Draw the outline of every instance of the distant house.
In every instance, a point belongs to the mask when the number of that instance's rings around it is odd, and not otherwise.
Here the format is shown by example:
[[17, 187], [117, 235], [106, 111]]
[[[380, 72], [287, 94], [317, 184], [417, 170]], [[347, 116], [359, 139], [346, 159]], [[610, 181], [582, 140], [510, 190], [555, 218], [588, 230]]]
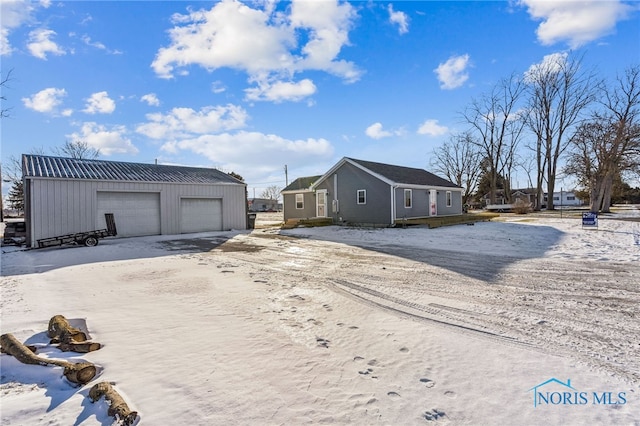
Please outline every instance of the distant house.
[[106, 228], [105, 213], [113, 213], [119, 237], [185, 233], [239, 229], [245, 229], [247, 224], [246, 205], [246, 185], [227, 174], [215, 169], [66, 158], [35, 155], [22, 155], [25, 204], [25, 220], [27, 227], [27, 245], [36, 246], [39, 239]]
[[[541, 208], [546, 208], [548, 200], [548, 194], [544, 192], [540, 203], [537, 202], [536, 197], [536, 188], [526, 188], [524, 189], [516, 189], [511, 192], [511, 197], [512, 203], [508, 203], [508, 202], [503, 189], [496, 190], [494, 207], [505, 204], [513, 204], [518, 200], [530, 204], [532, 208], [536, 209], [539, 204]], [[558, 192], [554, 192], [553, 198], [554, 202], [554, 207], [574, 207], [584, 205], [583, 201], [577, 197], [574, 191], [562, 191]], [[486, 193], [481, 199], [483, 207], [490, 205], [490, 193]]]
[[[584, 204], [584, 203], [581, 199], [577, 197], [574, 191], [562, 191], [558, 192], [553, 192], [553, 199], [554, 207], [571, 207], [580, 206]], [[542, 205], [546, 207], [548, 200], [548, 193], [544, 193]]]
[[524, 188], [522, 189], [516, 189], [511, 191], [511, 203], [508, 202], [504, 189], [498, 189], [495, 193], [495, 203], [491, 203], [491, 193], [485, 193], [481, 199], [482, 207], [492, 206], [494, 207], [507, 204], [512, 205], [519, 201], [532, 207], [530, 208], [536, 208], [536, 188]]
[[305, 219], [317, 217], [315, 194], [311, 186], [322, 176], [318, 175], [316, 176], [301, 177], [295, 180], [281, 191], [283, 198], [283, 212], [284, 220], [293, 219]]
[[[425, 170], [360, 160], [345, 157], [323, 175], [304, 182], [307, 186], [305, 191], [294, 192], [289, 187], [285, 188], [290, 197], [283, 190], [284, 200], [285, 220], [292, 218], [332, 218], [335, 223], [381, 226], [393, 226], [399, 220], [455, 215], [462, 214], [462, 189], [451, 182]], [[295, 201], [291, 196], [296, 194]]]
[[281, 210], [281, 206], [277, 200], [268, 199], [262, 198], [250, 198], [248, 201], [248, 207], [250, 212], [258, 212], [277, 211]]

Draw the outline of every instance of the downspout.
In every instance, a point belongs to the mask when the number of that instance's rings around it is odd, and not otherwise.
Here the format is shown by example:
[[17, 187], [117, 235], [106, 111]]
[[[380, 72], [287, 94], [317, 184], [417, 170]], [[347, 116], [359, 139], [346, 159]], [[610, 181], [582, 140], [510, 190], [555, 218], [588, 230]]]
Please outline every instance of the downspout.
[[396, 194], [395, 190], [396, 190], [398, 186], [396, 185], [392, 185], [390, 186], [391, 192], [391, 222], [390, 226], [392, 227], [395, 226], [396, 210]]

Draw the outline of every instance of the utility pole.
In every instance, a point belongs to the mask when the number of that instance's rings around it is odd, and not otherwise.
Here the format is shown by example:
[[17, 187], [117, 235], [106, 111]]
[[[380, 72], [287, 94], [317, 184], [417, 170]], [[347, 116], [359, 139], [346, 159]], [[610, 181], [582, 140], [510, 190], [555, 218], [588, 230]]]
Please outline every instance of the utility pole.
[[286, 164], [284, 165], [285, 179], [285, 187], [288, 186], [288, 169]]

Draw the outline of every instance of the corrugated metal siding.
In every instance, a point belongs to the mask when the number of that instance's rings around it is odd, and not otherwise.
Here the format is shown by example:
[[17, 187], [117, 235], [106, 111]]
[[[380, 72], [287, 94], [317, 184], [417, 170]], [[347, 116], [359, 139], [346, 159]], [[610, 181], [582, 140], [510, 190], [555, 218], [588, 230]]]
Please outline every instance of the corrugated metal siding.
[[31, 245], [36, 247], [38, 239], [91, 230], [100, 229], [102, 224], [97, 220], [97, 191], [110, 191], [159, 192], [161, 201], [161, 222], [162, 234], [180, 234], [180, 197], [223, 198], [223, 230], [246, 229], [245, 186], [240, 184], [231, 185], [227, 184], [210, 185], [165, 183], [140, 183], [88, 180], [72, 180], [49, 178], [32, 178], [26, 180], [26, 184], [31, 186], [28, 192], [27, 206]]

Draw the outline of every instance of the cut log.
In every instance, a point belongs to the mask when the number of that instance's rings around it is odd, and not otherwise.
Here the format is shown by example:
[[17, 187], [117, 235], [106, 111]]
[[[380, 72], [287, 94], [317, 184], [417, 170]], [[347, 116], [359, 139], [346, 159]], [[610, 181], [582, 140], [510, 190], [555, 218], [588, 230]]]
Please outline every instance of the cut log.
[[86, 334], [80, 330], [71, 326], [71, 325], [65, 317], [61, 315], [56, 315], [50, 319], [47, 333], [48, 337], [52, 339], [52, 342], [58, 343], [59, 342], [66, 343], [79, 342], [83, 342], [87, 340]]
[[132, 426], [138, 416], [137, 411], [131, 411], [126, 403], [119, 393], [114, 389], [109, 382], [101, 382], [94, 385], [89, 392], [89, 396], [92, 402], [97, 402], [103, 395], [109, 404], [108, 415], [114, 417], [117, 421], [121, 422], [123, 426]]
[[[23, 345], [33, 353], [35, 354], [37, 351], [37, 347], [34, 345]], [[4, 348], [0, 347], [0, 353], [7, 354], [9, 353], [5, 352]]]
[[93, 342], [73, 342], [71, 343], [61, 343], [57, 346], [61, 351], [65, 352], [69, 352], [86, 353], [98, 350], [101, 348], [101, 344]]
[[11, 334], [4, 334], [0, 336], [0, 345], [4, 353], [14, 356], [20, 362], [26, 364], [47, 366], [48, 365], [63, 367], [63, 374], [70, 382], [84, 385], [93, 379], [96, 375], [97, 371], [96, 367], [92, 363], [86, 362], [72, 363], [68, 361], [44, 358], [36, 355]]

